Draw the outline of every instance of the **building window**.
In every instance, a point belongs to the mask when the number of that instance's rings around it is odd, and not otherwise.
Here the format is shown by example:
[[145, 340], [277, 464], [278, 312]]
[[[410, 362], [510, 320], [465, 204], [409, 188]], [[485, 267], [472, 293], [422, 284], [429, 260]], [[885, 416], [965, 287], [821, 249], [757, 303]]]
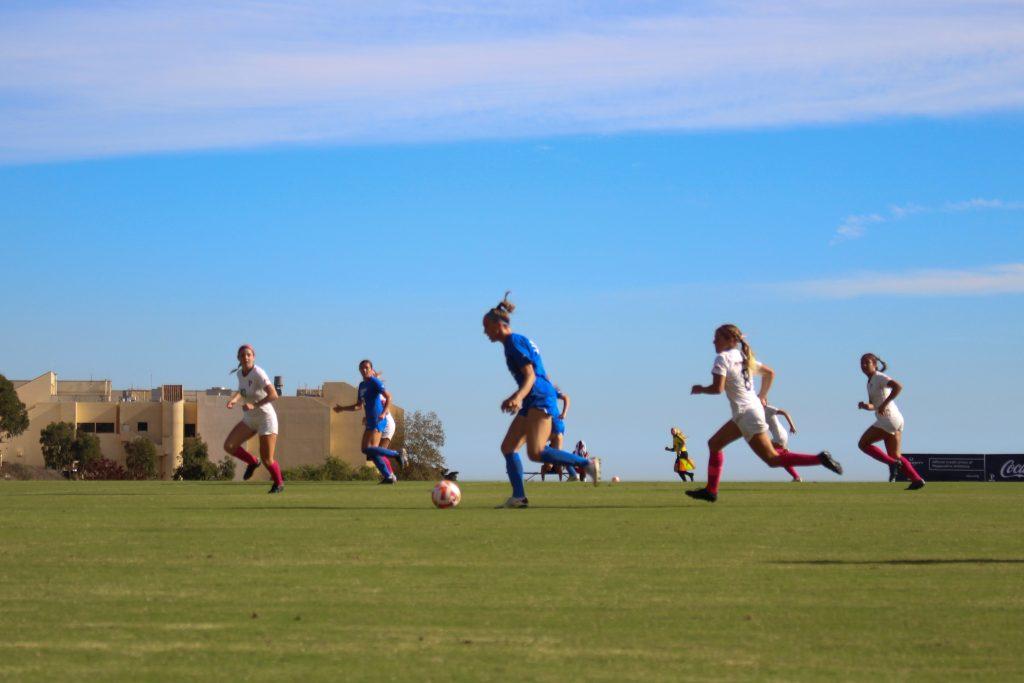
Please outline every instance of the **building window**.
[[77, 431], [85, 433], [93, 433], [97, 432], [95, 423], [77, 423]]
[[196, 424], [185, 423], [184, 428], [184, 438], [194, 438], [197, 432], [196, 429]]
[[115, 433], [115, 424], [112, 422], [104, 422], [100, 423], [95, 423], [95, 433]]
[[148, 432], [148, 422], [138, 422], [137, 425], [137, 431], [140, 432]]

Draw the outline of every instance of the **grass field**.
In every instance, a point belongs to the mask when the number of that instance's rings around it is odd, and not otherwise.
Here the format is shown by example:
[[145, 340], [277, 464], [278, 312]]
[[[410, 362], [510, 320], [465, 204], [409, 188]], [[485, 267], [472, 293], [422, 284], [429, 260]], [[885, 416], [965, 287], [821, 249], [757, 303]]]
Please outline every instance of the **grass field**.
[[506, 484], [466, 483], [458, 510], [433, 510], [427, 484], [405, 483], [391, 489], [363, 483], [290, 483], [284, 496], [267, 497], [264, 486], [230, 483], [0, 482], [0, 679], [106, 680], [489, 680], [870, 679], [1021, 679], [1024, 675], [1024, 486], [989, 484], [933, 484], [913, 494], [894, 484], [726, 484], [716, 505], [688, 500], [681, 484], [657, 483], [593, 487], [554, 483], [530, 485], [531, 510], [493, 510], [507, 494]]

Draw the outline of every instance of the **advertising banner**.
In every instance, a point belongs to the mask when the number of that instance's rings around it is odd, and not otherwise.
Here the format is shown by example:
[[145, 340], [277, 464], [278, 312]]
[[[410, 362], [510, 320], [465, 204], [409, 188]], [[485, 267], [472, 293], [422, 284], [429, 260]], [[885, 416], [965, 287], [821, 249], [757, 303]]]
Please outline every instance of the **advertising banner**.
[[[998, 482], [1019, 481], [1024, 482], [1024, 454], [949, 454], [908, 453], [903, 454], [926, 481], [994, 481]], [[907, 481], [906, 475], [899, 474], [898, 481]]]

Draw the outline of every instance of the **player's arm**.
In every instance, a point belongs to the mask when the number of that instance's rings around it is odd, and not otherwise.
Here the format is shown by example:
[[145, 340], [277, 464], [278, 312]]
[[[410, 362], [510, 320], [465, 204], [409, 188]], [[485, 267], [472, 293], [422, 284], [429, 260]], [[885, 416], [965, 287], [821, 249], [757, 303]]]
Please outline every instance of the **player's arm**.
[[877, 408], [877, 413], [883, 413], [889, 404], [902, 392], [902, 385], [895, 380], [891, 379], [887, 382], [886, 386], [891, 389], [891, 393], [885, 399]]
[[763, 405], [767, 405], [767, 396], [774, 380], [775, 373], [773, 369], [768, 366], [760, 363], [757, 372], [761, 377], [761, 383], [760, 390], [758, 395]]
[[724, 390], [726, 378], [724, 374], [712, 374], [712, 383], [706, 386], [698, 385], [693, 385], [691, 392], [692, 395], [701, 394], [721, 394]]
[[336, 404], [333, 409], [335, 412], [339, 412], [356, 411], [362, 409], [363, 403], [360, 398], [356, 403], [346, 406], [340, 404]]
[[254, 409], [258, 408], [264, 405], [271, 403], [280, 397], [276, 389], [273, 384], [269, 383], [264, 387], [264, 389], [266, 396], [252, 405]]
[[563, 392], [559, 395], [563, 403], [563, 407], [561, 413], [559, 417], [564, 420], [568, 412], [571, 403], [569, 395]]
[[241, 393], [239, 391], [235, 391], [231, 396], [227, 402], [226, 407], [231, 410], [236, 404], [241, 397]]
[[519, 411], [525, 398], [531, 391], [536, 381], [536, 375], [534, 367], [532, 363], [526, 363], [521, 367], [522, 381], [517, 391], [502, 402], [501, 407], [502, 411], [509, 413], [515, 413]]
[[797, 430], [796, 429], [795, 424], [791, 416], [785, 409], [780, 409], [776, 412], [784, 417], [789, 425], [789, 431], [795, 434]]
[[392, 396], [389, 391], [385, 390], [381, 391], [382, 405], [382, 409], [381, 416], [384, 416], [388, 414], [388, 410], [392, 400]]

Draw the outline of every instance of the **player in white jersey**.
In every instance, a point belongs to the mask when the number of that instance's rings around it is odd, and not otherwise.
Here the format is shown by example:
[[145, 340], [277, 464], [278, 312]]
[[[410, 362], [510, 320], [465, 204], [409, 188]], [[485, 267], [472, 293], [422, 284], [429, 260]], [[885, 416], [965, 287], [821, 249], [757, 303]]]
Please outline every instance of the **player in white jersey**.
[[[789, 433], [796, 433], [795, 425], [790, 414], [786, 410], [770, 405], [765, 405], [764, 408], [766, 420], [768, 425], [772, 443], [778, 453], [788, 452]], [[801, 482], [802, 478], [792, 466], [783, 467], [791, 477], [793, 482]], [[781, 423], [780, 416], [788, 422], [788, 431]]]
[[[273, 481], [270, 493], [279, 493], [283, 491], [283, 481], [279, 465], [275, 460], [275, 451], [278, 432], [278, 421], [276, 412], [271, 404], [279, 396], [266, 372], [255, 364], [255, 352], [251, 345], [245, 344], [238, 348], [237, 357], [239, 365], [233, 372], [237, 376], [239, 388], [228, 400], [226, 406], [229, 410], [242, 401], [243, 419], [231, 430], [224, 443], [224, 448], [227, 453], [243, 461], [247, 467], [242, 479], [249, 480], [261, 461], [270, 473]], [[258, 460], [241, 445], [258, 433], [259, 439], [260, 460]]]
[[[708, 469], [708, 483], [705, 488], [685, 491], [691, 498], [716, 502], [724, 458], [724, 447], [742, 437], [747, 441], [753, 451], [770, 467], [822, 465], [838, 474], [842, 474], [842, 466], [825, 450], [814, 456], [789, 452], [780, 453], [772, 446], [764, 410], [774, 374], [773, 370], [757, 361], [752, 350], [739, 328], [727, 323], [716, 330], [713, 341], [717, 353], [712, 370], [712, 383], [706, 386], [694, 385], [690, 394], [727, 394], [732, 411], [732, 419], [724, 424], [708, 441], [710, 453]], [[755, 374], [761, 377], [760, 393], [754, 390]]]
[[[902, 391], [902, 385], [885, 374], [888, 365], [875, 354], [867, 353], [861, 357], [860, 364], [861, 370], [867, 377], [868, 402], [859, 402], [857, 408], [874, 412], [877, 420], [863, 433], [857, 447], [870, 456], [893, 467], [901, 467], [911, 481], [908, 490], [918, 490], [926, 484], [906, 458], [902, 456], [902, 436], [904, 425], [904, 418], [895, 403], [895, 399]], [[885, 453], [874, 444], [882, 440], [886, 448]]]

